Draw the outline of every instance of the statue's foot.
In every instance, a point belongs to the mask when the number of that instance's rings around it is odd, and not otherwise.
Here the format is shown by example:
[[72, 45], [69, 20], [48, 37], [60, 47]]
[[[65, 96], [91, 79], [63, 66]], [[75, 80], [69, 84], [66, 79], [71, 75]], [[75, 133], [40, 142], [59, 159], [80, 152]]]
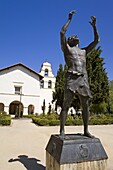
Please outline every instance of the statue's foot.
[[96, 137], [92, 135], [88, 132], [84, 132], [84, 136], [91, 138], [95, 138]]
[[60, 131], [60, 137], [63, 138], [64, 138], [65, 134], [64, 131]]

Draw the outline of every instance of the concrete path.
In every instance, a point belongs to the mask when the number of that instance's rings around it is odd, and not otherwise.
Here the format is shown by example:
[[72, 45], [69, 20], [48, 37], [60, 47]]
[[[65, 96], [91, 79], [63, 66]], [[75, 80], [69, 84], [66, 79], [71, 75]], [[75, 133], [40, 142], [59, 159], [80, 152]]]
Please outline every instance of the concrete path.
[[[51, 135], [52, 134], [56, 134], [60, 131], [58, 126], [54, 127], [39, 127], [32, 123], [30, 119], [21, 119], [19, 120], [14, 120], [12, 121], [12, 125], [9, 127], [0, 127], [0, 170], [45, 170], [45, 148]], [[108, 169], [106, 170], [113, 170], [113, 125], [108, 125], [104, 126], [89, 126], [90, 130], [90, 132], [100, 139], [107, 153], [109, 158], [108, 161]], [[71, 127], [66, 127], [66, 133], [81, 133], [83, 129], [82, 130], [83, 126], [79, 126], [73, 127], [75, 126], [69, 126]]]

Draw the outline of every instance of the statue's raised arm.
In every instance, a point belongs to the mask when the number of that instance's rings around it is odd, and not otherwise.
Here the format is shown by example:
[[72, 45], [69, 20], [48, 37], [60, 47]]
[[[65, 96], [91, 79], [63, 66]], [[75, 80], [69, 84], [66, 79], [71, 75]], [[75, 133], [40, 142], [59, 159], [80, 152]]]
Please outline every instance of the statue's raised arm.
[[86, 50], [86, 54], [89, 54], [87, 53], [91, 52], [91, 50], [95, 48], [99, 41], [99, 37], [96, 25], [96, 17], [95, 16], [91, 16], [92, 21], [89, 21], [89, 22], [93, 28], [94, 34], [94, 41], [90, 43], [87, 47], [83, 48]]
[[60, 32], [60, 38], [62, 51], [64, 51], [66, 47], [66, 39], [65, 34], [70, 23], [72, 19], [74, 13], [75, 14], [76, 13], [75, 10], [73, 10], [69, 13], [67, 22], [64, 24]]

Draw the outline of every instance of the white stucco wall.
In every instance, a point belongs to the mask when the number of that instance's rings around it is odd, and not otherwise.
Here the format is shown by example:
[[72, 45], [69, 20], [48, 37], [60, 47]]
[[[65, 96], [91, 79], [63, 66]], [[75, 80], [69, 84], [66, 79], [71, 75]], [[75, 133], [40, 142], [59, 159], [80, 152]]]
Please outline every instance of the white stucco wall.
[[[36, 112], [38, 112], [40, 111], [39, 107], [40, 103], [39, 97], [40, 99], [40, 87], [39, 76], [34, 74], [28, 70], [23, 67], [19, 66], [15, 67], [13, 67], [8, 70], [3, 70], [5, 71], [0, 72], [0, 103], [4, 103], [5, 107], [5, 110], [8, 111], [8, 106], [9, 106], [11, 102], [16, 101], [20, 101], [21, 99], [21, 102], [24, 106], [26, 108], [31, 104], [33, 104], [35, 107]], [[22, 95], [15, 94], [15, 86], [18, 86], [22, 88]], [[27, 110], [23, 112], [25, 113], [26, 112]]]
[[[9, 69], [5, 69], [1, 71], [0, 72], [0, 103], [3, 103], [4, 105], [4, 112], [5, 110], [8, 114], [9, 112], [9, 108], [10, 104], [14, 101], [18, 101], [22, 103], [24, 108], [23, 110], [23, 114], [28, 114], [28, 107], [30, 104], [34, 105], [34, 112], [39, 114], [42, 113], [42, 109], [43, 101], [45, 98], [46, 106], [46, 112], [47, 114], [49, 104], [52, 100], [52, 91], [54, 91], [55, 82], [55, 78], [52, 73], [52, 70], [49, 68], [51, 72], [50, 74], [49, 72], [50, 77], [44, 77], [44, 83], [45, 87], [42, 89], [40, 89], [40, 76], [22, 66], [18, 66], [18, 65], [14, 67], [10, 67]], [[16, 87], [20, 87], [22, 88], [21, 95], [19, 94], [15, 94], [15, 85]], [[50, 89], [48, 89], [48, 80], [51, 80], [52, 82], [52, 88]], [[54, 105], [51, 106], [54, 107]]]

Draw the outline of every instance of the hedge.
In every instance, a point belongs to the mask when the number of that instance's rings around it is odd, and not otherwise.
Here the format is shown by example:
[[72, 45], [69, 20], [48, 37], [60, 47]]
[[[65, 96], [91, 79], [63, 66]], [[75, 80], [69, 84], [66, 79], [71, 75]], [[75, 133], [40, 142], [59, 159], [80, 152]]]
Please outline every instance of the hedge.
[[40, 126], [52, 126], [59, 125], [60, 122], [59, 117], [59, 116], [53, 113], [53, 114], [48, 115], [44, 115], [42, 114], [32, 117], [32, 122]]
[[[42, 114], [38, 116], [34, 116], [32, 119], [32, 122], [40, 126], [53, 126], [58, 125], [60, 124], [60, 120], [59, 115], [54, 114], [48, 115], [42, 115]], [[102, 114], [98, 115], [91, 115], [89, 119], [89, 125], [100, 125], [113, 124], [113, 117], [112, 113], [110, 116], [110, 114], [104, 115], [106, 114]], [[77, 125], [82, 125], [83, 123], [82, 117], [81, 115], [79, 116], [76, 115], [73, 117], [70, 115], [69, 114], [66, 120], [66, 126]]]
[[5, 125], [7, 126], [11, 124], [11, 116], [9, 115], [1, 116], [0, 114], [0, 125], [6, 126]]

